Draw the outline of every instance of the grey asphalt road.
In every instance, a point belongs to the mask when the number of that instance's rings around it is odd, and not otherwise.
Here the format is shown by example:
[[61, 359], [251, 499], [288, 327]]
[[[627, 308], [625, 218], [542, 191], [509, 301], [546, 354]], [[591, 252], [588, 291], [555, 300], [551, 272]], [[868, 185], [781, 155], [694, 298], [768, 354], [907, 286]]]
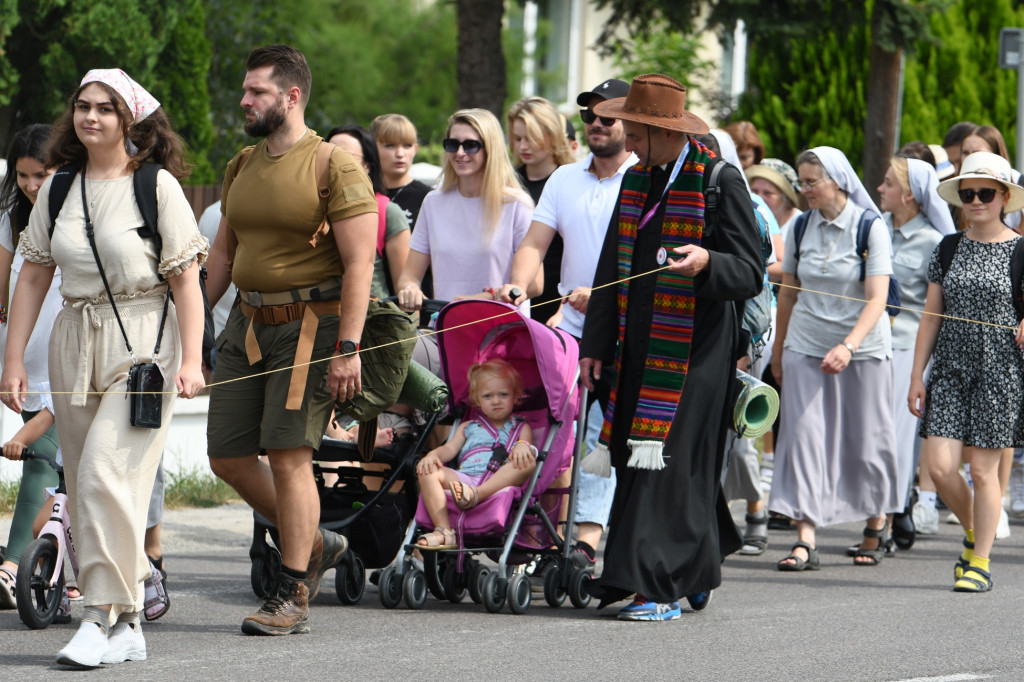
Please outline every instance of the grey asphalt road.
[[[986, 595], [952, 593], [952, 567], [959, 543], [958, 526], [943, 525], [938, 536], [920, 538], [912, 550], [885, 560], [879, 568], [854, 567], [842, 550], [858, 538], [859, 526], [848, 525], [821, 531], [817, 542], [824, 558], [821, 572], [799, 574], [778, 572], [774, 566], [795, 539], [794, 532], [771, 531], [769, 549], [763, 557], [729, 557], [723, 568], [723, 583], [707, 609], [668, 623], [627, 623], [614, 620], [615, 609], [549, 608], [538, 594], [527, 615], [489, 614], [469, 600], [456, 605], [429, 598], [424, 610], [385, 610], [378, 602], [376, 588], [369, 585], [359, 606], [342, 606], [336, 598], [330, 572], [312, 610], [312, 633], [301, 637], [255, 638], [240, 634], [239, 622], [260, 605], [248, 584], [251, 517], [246, 506], [238, 504], [212, 509], [168, 511], [165, 521], [164, 540], [172, 608], [162, 620], [144, 626], [150, 656], [146, 662], [126, 663], [87, 673], [65, 671], [54, 664], [55, 655], [75, 631], [82, 607], [75, 605], [75, 624], [28, 631], [13, 611], [0, 611], [0, 680], [43, 680], [68, 676], [142, 680], [222, 679], [227, 680], [378, 680], [447, 678], [465, 680], [553, 679], [615, 680], [633, 678], [664, 680], [1024, 680], [1021, 616], [1024, 600], [1024, 523], [1014, 523], [1012, 537], [997, 544], [992, 565], [995, 589]], [[8, 519], [0, 519], [0, 537], [6, 537]]]

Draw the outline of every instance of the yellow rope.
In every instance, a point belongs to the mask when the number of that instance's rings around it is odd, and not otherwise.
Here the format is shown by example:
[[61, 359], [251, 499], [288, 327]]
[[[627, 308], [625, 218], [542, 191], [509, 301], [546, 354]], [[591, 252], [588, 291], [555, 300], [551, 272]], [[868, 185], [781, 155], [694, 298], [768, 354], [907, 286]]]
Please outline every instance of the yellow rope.
[[[406, 342], [415, 342], [421, 337], [433, 336], [507, 316], [519, 314], [517, 310], [508, 310], [489, 317], [458, 325], [440, 331], [434, 330], [425, 331], [410, 340], [398, 340], [358, 350], [354, 355]], [[329, 361], [336, 357], [345, 357], [347, 354], [333, 356], [266, 371], [207, 384], [206, 388], [210, 388], [292, 370], [297, 367], [307, 366]], [[1016, 331], [1016, 327], [992, 323], [984, 321], [915, 309], [903, 306], [890, 306], [883, 304], [873, 303], [877, 305], [884, 305], [906, 311], [962, 322], [973, 323], [1012, 331]], [[803, 292], [823, 295], [866, 304], [873, 304], [871, 300], [799, 287], [795, 285], [779, 284], [777, 286]], [[630, 280], [658, 273], [671, 267], [666, 265], [655, 269], [601, 285], [593, 287], [591, 291], [611, 286], [615, 286]], [[105, 395], [104, 391], [53, 391], [49, 392], [35, 391], [24, 391], [25, 395], [49, 394], [54, 395]], [[563, 300], [560, 298], [533, 304], [533, 307], [538, 308]], [[164, 395], [177, 395], [177, 391], [163, 391]], [[136, 392], [126, 392], [126, 396]]]

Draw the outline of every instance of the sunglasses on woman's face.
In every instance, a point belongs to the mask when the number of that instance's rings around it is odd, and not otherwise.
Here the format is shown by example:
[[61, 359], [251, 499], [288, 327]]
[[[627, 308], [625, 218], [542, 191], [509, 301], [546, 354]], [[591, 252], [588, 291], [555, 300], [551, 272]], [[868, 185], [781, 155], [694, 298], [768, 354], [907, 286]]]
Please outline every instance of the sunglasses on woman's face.
[[453, 138], [446, 138], [442, 140], [442, 146], [445, 152], [452, 154], [456, 154], [460, 146], [466, 154], [473, 155], [477, 153], [483, 149], [483, 144], [481, 141], [472, 139], [461, 140]]
[[580, 116], [584, 124], [591, 125], [599, 118], [602, 124], [606, 127], [610, 127], [614, 125], [617, 119], [604, 117], [598, 117], [590, 108], [580, 110]]
[[997, 193], [1003, 193], [998, 190], [993, 188], [983, 188], [978, 190], [972, 189], [958, 189], [958, 196], [963, 204], [971, 204], [974, 200], [975, 196], [984, 204], [992, 203]]

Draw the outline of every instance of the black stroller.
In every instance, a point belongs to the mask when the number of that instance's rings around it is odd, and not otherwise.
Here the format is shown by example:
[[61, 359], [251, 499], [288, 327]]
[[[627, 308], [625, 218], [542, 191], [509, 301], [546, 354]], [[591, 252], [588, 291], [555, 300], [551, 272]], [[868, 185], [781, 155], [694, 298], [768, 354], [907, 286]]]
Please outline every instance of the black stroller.
[[[413, 519], [418, 497], [415, 465], [436, 422], [444, 413], [444, 407], [426, 414], [424, 423], [415, 426], [411, 432], [397, 436], [390, 445], [375, 448], [370, 460], [363, 460], [356, 443], [324, 438], [314, 457], [314, 471], [321, 508], [319, 526], [346, 536], [350, 547], [336, 567], [335, 589], [341, 603], [351, 605], [359, 603], [364, 591], [366, 570], [388, 566], [399, 552]], [[269, 597], [282, 563], [277, 529], [265, 517], [254, 511], [253, 539], [249, 552], [251, 563], [251, 587], [259, 598]], [[447, 388], [439, 378], [430, 403], [443, 406], [447, 396]], [[443, 303], [427, 300], [424, 308], [438, 310]]]

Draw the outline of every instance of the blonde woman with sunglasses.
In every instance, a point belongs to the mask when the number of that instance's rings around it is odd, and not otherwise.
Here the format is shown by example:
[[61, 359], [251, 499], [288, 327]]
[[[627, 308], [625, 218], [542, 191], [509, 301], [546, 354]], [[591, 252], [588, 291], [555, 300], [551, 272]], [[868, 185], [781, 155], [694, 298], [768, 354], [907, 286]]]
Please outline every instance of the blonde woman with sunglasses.
[[[447, 301], [471, 296], [493, 298], [494, 290], [510, 279], [513, 255], [528, 231], [532, 218], [533, 202], [520, 185], [506, 151], [500, 124], [494, 114], [482, 109], [463, 109], [450, 116], [443, 146], [441, 187], [425, 196], [410, 244], [408, 259], [397, 284], [399, 304], [405, 310], [419, 310], [425, 297], [420, 284], [429, 265], [433, 273], [434, 298]], [[540, 292], [543, 282], [541, 274], [526, 293], [529, 297]]]
[[[949, 204], [960, 207], [969, 226], [966, 231], [945, 237], [932, 254], [928, 272], [929, 281], [925, 310], [917, 334], [908, 405], [911, 412], [922, 419], [920, 434], [926, 439], [922, 451], [939, 494], [964, 526], [963, 550], [954, 565], [955, 592], [988, 592], [993, 586], [989, 562], [1002, 507], [1002, 490], [998, 476], [999, 461], [1006, 449], [1024, 446], [1024, 420], [1019, 407], [1024, 399], [1024, 328], [1013, 305], [1021, 284], [1011, 281], [1011, 263], [1024, 255], [1017, 250], [1020, 237], [1005, 227], [1005, 215], [1024, 208], [1024, 189], [1013, 182], [1009, 162], [995, 153], [977, 152], [963, 158], [961, 174], [938, 185], [938, 194]], [[973, 492], [958, 472], [962, 456], [971, 466]], [[929, 359], [933, 362], [926, 387], [922, 376]], [[1017, 327], [1016, 335], [1001, 327]], [[942, 254], [952, 254], [944, 264]]]

